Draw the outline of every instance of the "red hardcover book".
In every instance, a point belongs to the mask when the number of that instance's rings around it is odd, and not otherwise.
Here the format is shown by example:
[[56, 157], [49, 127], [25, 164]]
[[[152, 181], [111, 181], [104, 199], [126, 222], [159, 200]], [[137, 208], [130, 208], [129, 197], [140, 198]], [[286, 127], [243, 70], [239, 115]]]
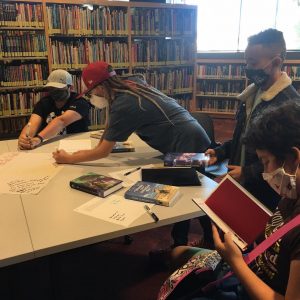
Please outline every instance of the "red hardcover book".
[[233, 235], [233, 240], [242, 250], [246, 249], [249, 244], [253, 243], [260, 233], [261, 234], [264, 230], [265, 226], [272, 213], [260, 202], [231, 177], [227, 174], [217, 187], [205, 201], [201, 201], [201, 199], [193, 199], [196, 204], [202, 209], [223, 232], [231, 231]]

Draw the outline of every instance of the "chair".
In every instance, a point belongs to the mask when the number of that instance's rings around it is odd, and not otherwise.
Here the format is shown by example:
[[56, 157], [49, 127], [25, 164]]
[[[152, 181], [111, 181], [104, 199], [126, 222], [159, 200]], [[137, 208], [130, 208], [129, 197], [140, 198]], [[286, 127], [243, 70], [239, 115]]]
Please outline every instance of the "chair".
[[198, 112], [193, 112], [191, 113], [190, 113], [198, 122], [203, 128], [206, 132], [211, 141], [211, 143], [210, 148], [214, 148], [220, 145], [221, 144], [215, 141], [214, 126], [212, 118], [207, 114], [206, 113]]
[[[203, 128], [206, 132], [211, 141], [210, 148], [214, 148], [220, 145], [221, 143], [215, 141], [214, 126], [212, 118], [207, 114], [206, 113], [198, 112], [194, 112], [190, 113], [198, 122]], [[218, 163], [214, 165], [209, 166], [205, 168], [205, 175], [212, 178], [226, 174], [228, 170], [227, 168], [228, 160], [224, 160], [224, 161]]]

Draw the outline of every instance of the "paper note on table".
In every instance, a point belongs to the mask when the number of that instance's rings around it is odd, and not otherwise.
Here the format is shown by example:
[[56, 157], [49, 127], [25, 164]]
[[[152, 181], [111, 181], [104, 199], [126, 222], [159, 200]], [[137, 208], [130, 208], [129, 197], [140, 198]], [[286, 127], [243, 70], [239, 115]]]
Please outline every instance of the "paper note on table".
[[17, 194], [38, 194], [42, 188], [46, 186], [48, 183], [63, 167], [55, 164], [50, 153], [33, 153], [23, 152], [15, 156], [4, 164], [0, 165], [0, 193]]
[[[80, 213], [103, 220], [109, 222], [127, 227], [137, 219], [146, 213], [144, 206], [145, 206], [145, 203], [136, 201], [128, 200], [121, 196], [116, 195], [112, 195], [104, 200], [98, 197], [93, 198], [93, 199], [77, 208], [73, 211]], [[151, 208], [155, 205], [152, 204], [146, 204]]]
[[[141, 177], [141, 169], [137, 170], [135, 169], [139, 167], [137, 166], [131, 168], [120, 170], [121, 171], [111, 172], [109, 174], [110, 176], [121, 180], [123, 181], [123, 186], [125, 187], [129, 187], [131, 186], [138, 181], [142, 180]], [[151, 168], [155, 166], [151, 164], [147, 165], [142, 166], [142, 168]], [[127, 173], [131, 173], [127, 175], [123, 175]]]
[[65, 140], [60, 140], [59, 147], [59, 149], [62, 149], [66, 151], [66, 152], [70, 152], [72, 153], [81, 150], [87, 150], [92, 148], [91, 144], [91, 140], [89, 139], [72, 140], [68, 140], [64, 139]]
[[20, 152], [5, 152], [7, 153], [2, 153], [0, 156], [0, 167], [3, 166], [20, 154]]

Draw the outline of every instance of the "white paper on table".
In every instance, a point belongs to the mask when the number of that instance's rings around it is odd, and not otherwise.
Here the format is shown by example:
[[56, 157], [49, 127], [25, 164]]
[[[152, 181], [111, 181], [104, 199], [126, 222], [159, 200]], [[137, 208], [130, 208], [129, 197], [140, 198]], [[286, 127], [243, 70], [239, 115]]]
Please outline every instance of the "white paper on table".
[[[114, 172], [110, 172], [109, 175], [114, 178], [119, 179], [123, 181], [123, 187], [129, 187], [131, 186], [138, 181], [142, 180], [141, 171], [141, 169], [136, 171], [133, 170], [135, 170], [138, 166], [127, 169], [125, 169], [118, 171]], [[150, 165], [145, 165], [140, 168], [150, 168], [154, 167], [154, 165], [152, 164], [148, 164]], [[131, 171], [134, 171], [132, 173], [126, 176], [124, 174]]]
[[62, 140], [60, 140], [59, 147], [59, 149], [62, 149], [66, 151], [66, 152], [70, 152], [72, 153], [81, 150], [89, 150], [92, 148], [91, 141], [90, 139], [69, 140], [64, 139]]
[[[74, 211], [83, 214], [103, 220], [109, 222], [127, 227], [137, 219], [143, 215], [147, 214], [144, 207], [146, 203], [132, 200], [128, 200], [121, 196], [117, 195], [112, 195], [105, 199], [105, 200], [98, 197], [94, 198], [88, 202], [74, 209]], [[155, 205], [148, 203], [146, 204], [151, 208]], [[149, 215], [149, 219], [151, 218]]]
[[20, 152], [8, 152], [0, 154], [0, 168], [6, 164], [20, 154]]
[[4, 164], [0, 166], [0, 193], [17, 194], [38, 194], [48, 183], [63, 167], [55, 163], [50, 153], [35, 153], [23, 152], [15, 156]]

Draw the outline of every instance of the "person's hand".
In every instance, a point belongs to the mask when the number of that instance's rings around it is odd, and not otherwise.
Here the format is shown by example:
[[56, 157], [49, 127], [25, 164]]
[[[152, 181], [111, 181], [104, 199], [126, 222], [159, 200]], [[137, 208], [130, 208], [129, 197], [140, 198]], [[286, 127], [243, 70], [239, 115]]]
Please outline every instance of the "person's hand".
[[53, 158], [54, 158], [57, 163], [72, 163], [72, 154], [67, 153], [65, 150], [56, 150], [56, 151], [52, 153]]
[[31, 148], [33, 149], [40, 145], [42, 142], [40, 138], [34, 137], [30, 139], [31, 143]]
[[228, 165], [228, 170], [229, 170], [228, 174], [233, 177], [236, 181], [240, 181], [242, 176], [242, 167], [240, 166], [232, 165]]
[[214, 149], [207, 149], [205, 153], [205, 154], [210, 156], [210, 158], [208, 162], [208, 165], [212, 165], [216, 163], [217, 161], [217, 159], [216, 154]]
[[27, 135], [20, 135], [18, 141], [18, 148], [21, 150], [30, 150], [32, 149], [31, 138], [26, 136]]
[[232, 234], [229, 232], [224, 234], [224, 241], [221, 240], [217, 227], [213, 224], [212, 223], [212, 228], [214, 244], [216, 249], [218, 252], [227, 263], [232, 266], [234, 264], [239, 264], [242, 259], [243, 261], [243, 257], [241, 252], [237, 245], [233, 242], [232, 238]]

